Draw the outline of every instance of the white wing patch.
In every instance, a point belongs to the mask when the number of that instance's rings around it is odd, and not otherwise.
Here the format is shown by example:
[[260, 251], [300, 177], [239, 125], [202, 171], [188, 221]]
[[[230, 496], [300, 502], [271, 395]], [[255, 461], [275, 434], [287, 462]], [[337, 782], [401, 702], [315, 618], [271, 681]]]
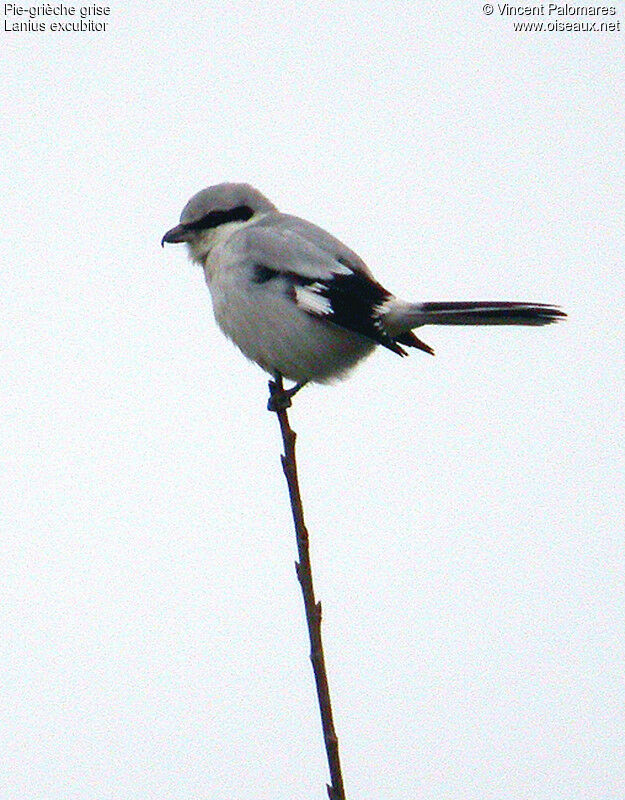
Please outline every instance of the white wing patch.
[[332, 305], [330, 301], [323, 293], [325, 288], [324, 283], [316, 282], [308, 285], [295, 287], [295, 300], [298, 306], [309, 313], [319, 316], [327, 316], [333, 313]]
[[376, 316], [381, 317], [389, 313], [396, 304], [396, 299], [392, 294], [382, 302], [378, 304], [373, 307], [373, 312]]

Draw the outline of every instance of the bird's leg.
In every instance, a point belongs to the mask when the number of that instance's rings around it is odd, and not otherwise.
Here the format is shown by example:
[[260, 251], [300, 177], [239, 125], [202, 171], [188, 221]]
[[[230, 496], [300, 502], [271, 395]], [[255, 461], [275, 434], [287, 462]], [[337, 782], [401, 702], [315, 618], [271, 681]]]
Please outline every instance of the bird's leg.
[[268, 410], [275, 412], [289, 408], [291, 405], [291, 399], [307, 382], [297, 383], [289, 389], [284, 389], [282, 381], [282, 377], [280, 373], [275, 373], [275, 379], [269, 381], [269, 387], [270, 395], [267, 406]]

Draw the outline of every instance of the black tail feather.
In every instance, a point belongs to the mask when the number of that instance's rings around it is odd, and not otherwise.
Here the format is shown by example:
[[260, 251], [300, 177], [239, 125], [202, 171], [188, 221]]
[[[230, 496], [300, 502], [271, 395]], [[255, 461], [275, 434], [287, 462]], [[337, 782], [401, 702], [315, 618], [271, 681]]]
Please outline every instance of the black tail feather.
[[417, 337], [412, 330], [395, 337], [395, 341], [404, 345], [417, 348], [431, 355], [435, 355], [434, 349]]
[[545, 304], [536, 303], [498, 301], [480, 301], [458, 302], [428, 302], [420, 304], [420, 309], [424, 316], [422, 324], [469, 325], [544, 325], [556, 322], [565, 318], [567, 314], [557, 307]]

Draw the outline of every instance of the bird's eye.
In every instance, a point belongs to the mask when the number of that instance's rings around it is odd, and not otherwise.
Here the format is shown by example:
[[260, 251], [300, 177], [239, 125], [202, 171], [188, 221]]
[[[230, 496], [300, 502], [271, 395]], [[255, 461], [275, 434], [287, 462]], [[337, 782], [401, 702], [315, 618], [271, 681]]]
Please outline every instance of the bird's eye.
[[247, 221], [253, 216], [254, 212], [252, 208], [246, 205], [241, 205], [227, 210], [213, 210], [203, 216], [197, 220], [185, 224], [186, 230], [199, 231], [217, 227], [230, 222], [243, 221]]

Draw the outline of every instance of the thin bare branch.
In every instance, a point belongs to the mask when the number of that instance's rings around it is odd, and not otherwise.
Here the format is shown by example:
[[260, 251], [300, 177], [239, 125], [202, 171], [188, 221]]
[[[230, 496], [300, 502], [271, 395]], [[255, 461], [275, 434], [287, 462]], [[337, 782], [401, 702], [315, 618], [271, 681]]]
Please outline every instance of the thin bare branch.
[[284, 389], [282, 377], [278, 375], [275, 381], [269, 381], [270, 400], [269, 408], [275, 411], [279, 421], [284, 447], [284, 453], [281, 460], [288, 487], [297, 542], [299, 560], [296, 564], [296, 571], [303, 595], [311, 650], [310, 654], [315, 680], [331, 782], [327, 787], [329, 800], [345, 800], [345, 795], [339, 755], [338, 739], [335, 730], [322, 642], [321, 629], [322, 610], [321, 605], [315, 598], [309, 548], [309, 538], [305, 523], [299, 485], [295, 452], [296, 435], [290, 426], [286, 409], [290, 404], [290, 398]]

